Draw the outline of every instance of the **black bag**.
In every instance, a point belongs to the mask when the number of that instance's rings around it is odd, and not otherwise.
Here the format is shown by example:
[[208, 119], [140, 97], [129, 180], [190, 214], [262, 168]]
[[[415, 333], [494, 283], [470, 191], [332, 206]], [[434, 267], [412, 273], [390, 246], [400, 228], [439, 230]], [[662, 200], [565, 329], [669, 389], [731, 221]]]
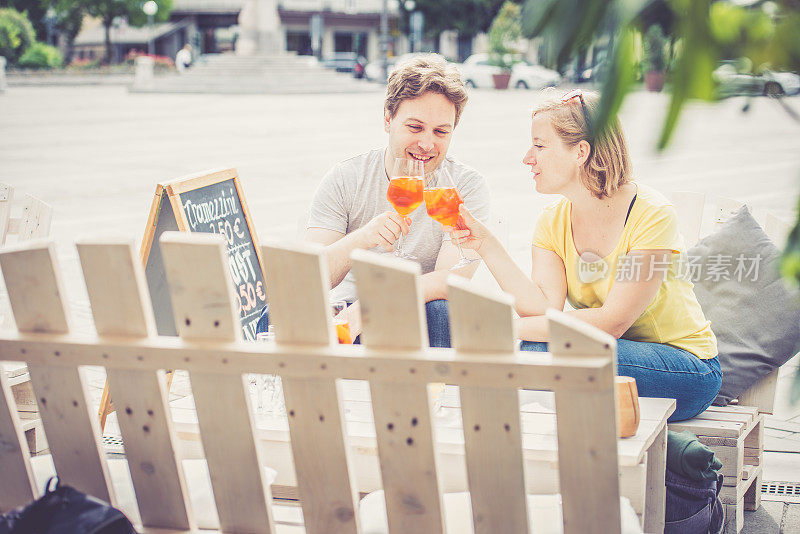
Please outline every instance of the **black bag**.
[[136, 534], [135, 529], [123, 513], [102, 500], [83, 493], [69, 486], [60, 484], [58, 477], [51, 477], [47, 482], [45, 494], [41, 498], [26, 506], [15, 509], [4, 516], [0, 516], [0, 534]]
[[724, 526], [724, 507], [719, 499], [719, 495], [723, 482], [723, 475], [718, 474], [716, 479], [704, 480], [694, 480], [680, 475], [668, 469], [666, 469], [666, 502], [664, 534], [718, 534]]

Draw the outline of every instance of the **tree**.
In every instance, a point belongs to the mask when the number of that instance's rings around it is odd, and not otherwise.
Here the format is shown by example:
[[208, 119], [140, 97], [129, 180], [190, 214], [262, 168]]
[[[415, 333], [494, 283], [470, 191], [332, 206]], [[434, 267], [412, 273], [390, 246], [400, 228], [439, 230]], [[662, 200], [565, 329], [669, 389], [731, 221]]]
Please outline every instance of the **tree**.
[[[487, 30], [503, 4], [505, 0], [451, 0], [446, 2], [439, 0], [417, 0], [415, 10], [422, 12], [425, 16], [426, 26], [425, 33], [429, 36], [438, 36], [442, 31], [454, 30], [464, 37], [471, 37]], [[405, 11], [404, 3], [400, 2], [406, 15], [404, 22], [407, 30], [409, 12]], [[518, 5], [523, 0], [515, 0]]]
[[44, 0], [0, 0], [0, 8], [11, 8], [25, 14], [32, 25], [38, 40], [43, 41], [46, 37], [46, 27], [44, 22], [44, 18], [49, 4]]
[[500, 67], [509, 72], [520, 52], [516, 47], [522, 35], [520, 20], [521, 6], [507, 0], [503, 5], [498, 14], [493, 21], [488, 33], [490, 60], [492, 64]]
[[660, 26], [655, 24], [648, 28], [644, 36], [644, 60], [643, 71], [663, 72], [666, 67], [666, 55], [665, 51], [666, 45], [666, 39]]
[[35, 33], [30, 21], [28, 19], [25, 14], [11, 8], [0, 9], [0, 56], [6, 57], [11, 64], [16, 64], [19, 59], [24, 53], [35, 41]]
[[[146, 23], [147, 19], [142, 10], [142, 0], [58, 0], [58, 11], [69, 12], [81, 11], [93, 17], [101, 19], [105, 30], [105, 55], [102, 63], [107, 64], [111, 62], [112, 52], [110, 33], [115, 17], [125, 17], [133, 26], [140, 26]], [[172, 0], [158, 0], [158, 11], [155, 16], [156, 21], [167, 21], [172, 7]]]
[[[766, 68], [800, 72], [800, 6], [796, 0], [755, 1], [745, 5], [722, 0], [574, 0], [570, 2], [555, 0], [527, 0], [523, 12], [523, 32], [527, 37], [544, 36], [552, 45], [554, 62], [562, 66], [579, 50], [610, 29], [615, 36], [607, 75], [602, 85], [601, 100], [596, 121], [598, 131], [605, 128], [610, 117], [616, 114], [634, 82], [634, 34], [658, 23], [672, 39], [671, 99], [657, 146], [662, 149], [668, 144], [678, 122], [683, 107], [690, 99], [713, 100], [717, 97], [712, 74], [720, 58], [745, 57], [755, 66], [756, 73]], [[784, 277], [800, 284], [800, 200], [797, 221], [791, 232], [783, 255], [782, 270]], [[800, 399], [800, 372], [793, 387], [793, 398]], [[798, 115], [782, 103], [794, 118]]]
[[74, 42], [82, 27], [83, 19], [86, 13], [82, 6], [75, 3], [71, 5], [61, 6], [56, 3], [57, 20], [56, 27], [66, 38], [66, 47], [64, 59], [65, 64], [69, 64], [72, 58]]

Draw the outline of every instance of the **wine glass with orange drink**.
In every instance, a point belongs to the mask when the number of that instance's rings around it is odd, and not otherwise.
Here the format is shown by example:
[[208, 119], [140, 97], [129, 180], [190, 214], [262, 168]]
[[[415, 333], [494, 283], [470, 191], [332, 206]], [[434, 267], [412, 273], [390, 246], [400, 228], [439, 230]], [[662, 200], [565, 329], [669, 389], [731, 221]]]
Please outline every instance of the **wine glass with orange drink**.
[[[463, 200], [457, 189], [450, 173], [445, 168], [441, 167], [434, 172], [436, 179], [432, 181], [437, 187], [425, 187], [424, 192], [424, 200], [428, 214], [432, 218], [444, 226], [455, 227], [459, 218], [459, 208]], [[467, 258], [464, 254], [461, 244], [457, 242], [458, 249], [460, 254], [460, 259], [450, 270], [462, 268], [478, 260]]]
[[[424, 175], [424, 163], [418, 160], [402, 158], [397, 158], [394, 162], [387, 193], [387, 199], [399, 215], [406, 217], [423, 203]], [[395, 251], [395, 256], [410, 259], [416, 259], [412, 256], [402, 254], [402, 241], [403, 235], [401, 234], [397, 242], [397, 247]]]
[[338, 342], [341, 344], [352, 344], [353, 340], [348, 319], [341, 314], [347, 307], [347, 303], [342, 300], [338, 301], [334, 301], [331, 306], [334, 319], [333, 320], [336, 331]]

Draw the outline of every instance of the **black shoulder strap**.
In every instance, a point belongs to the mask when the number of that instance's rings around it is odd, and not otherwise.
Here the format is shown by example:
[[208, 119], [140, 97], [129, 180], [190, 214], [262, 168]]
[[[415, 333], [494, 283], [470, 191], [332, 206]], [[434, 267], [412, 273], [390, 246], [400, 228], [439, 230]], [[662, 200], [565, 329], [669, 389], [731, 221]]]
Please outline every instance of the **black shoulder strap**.
[[627, 212], [625, 222], [624, 224], [626, 224], [631, 212], [632, 208], [637, 197], [638, 193], [634, 195], [633, 199], [632, 199]]

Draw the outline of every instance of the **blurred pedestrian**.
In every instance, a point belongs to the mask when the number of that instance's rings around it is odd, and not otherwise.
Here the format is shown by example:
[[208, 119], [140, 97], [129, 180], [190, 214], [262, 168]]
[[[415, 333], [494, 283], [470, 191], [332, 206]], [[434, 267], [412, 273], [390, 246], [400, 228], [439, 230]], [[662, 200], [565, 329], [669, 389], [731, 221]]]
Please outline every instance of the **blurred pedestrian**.
[[182, 49], [177, 52], [175, 59], [175, 65], [178, 71], [179, 72], [183, 72], [191, 65], [192, 61], [192, 46], [187, 42]]

